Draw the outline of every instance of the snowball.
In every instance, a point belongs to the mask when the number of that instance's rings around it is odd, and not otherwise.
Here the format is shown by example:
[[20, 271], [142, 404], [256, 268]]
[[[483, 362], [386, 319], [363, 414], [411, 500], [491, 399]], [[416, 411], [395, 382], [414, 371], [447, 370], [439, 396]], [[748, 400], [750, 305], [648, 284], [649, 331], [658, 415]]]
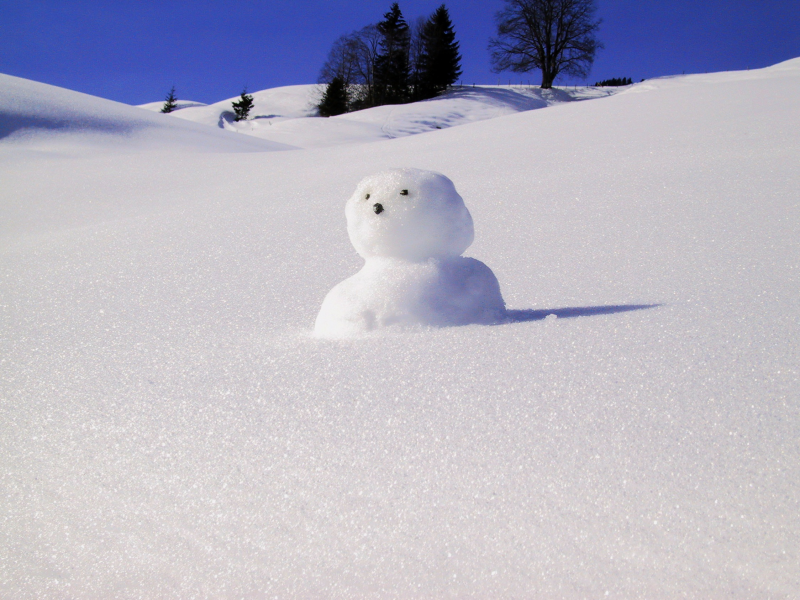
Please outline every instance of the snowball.
[[432, 258], [460, 256], [473, 241], [473, 224], [471, 216], [450, 179], [438, 173], [410, 168], [383, 171], [363, 179], [346, 205], [346, 213], [349, 237], [357, 252], [365, 259], [373, 257], [393, 257], [413, 261], [422, 261]]
[[335, 286], [326, 296], [315, 324], [315, 334], [324, 337], [338, 338], [351, 336], [390, 326], [448, 326], [474, 324], [488, 324], [500, 321], [505, 315], [504, 303], [497, 280], [490, 268], [480, 261], [471, 258], [459, 257], [413, 262], [399, 258], [370, 258], [358, 273]]

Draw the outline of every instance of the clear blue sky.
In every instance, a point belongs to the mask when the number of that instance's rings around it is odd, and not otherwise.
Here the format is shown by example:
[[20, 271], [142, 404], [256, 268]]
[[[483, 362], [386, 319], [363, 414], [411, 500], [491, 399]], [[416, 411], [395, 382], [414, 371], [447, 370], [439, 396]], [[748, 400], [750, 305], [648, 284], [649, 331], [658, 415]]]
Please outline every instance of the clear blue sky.
[[[340, 35], [380, 20], [392, 1], [250, 0], [241, 2], [214, 0], [111, 1], [89, 0], [0, 0], [0, 72], [132, 104], [162, 100], [173, 83], [180, 98], [212, 103], [237, 95], [245, 84], [252, 91], [284, 85], [314, 83], [332, 42]], [[673, 74], [757, 68], [800, 56], [800, 0], [597, 0], [598, 16], [604, 20], [598, 36], [606, 47], [599, 54], [587, 83], [611, 77], [630, 77], [635, 80]], [[540, 75], [492, 74], [486, 44], [494, 32], [494, 16], [504, 0], [452, 0], [447, 2], [463, 55], [464, 83], [539, 82]], [[400, 0], [400, 7], [407, 20], [432, 13], [442, 0]], [[561, 78], [556, 84], [575, 83]]]

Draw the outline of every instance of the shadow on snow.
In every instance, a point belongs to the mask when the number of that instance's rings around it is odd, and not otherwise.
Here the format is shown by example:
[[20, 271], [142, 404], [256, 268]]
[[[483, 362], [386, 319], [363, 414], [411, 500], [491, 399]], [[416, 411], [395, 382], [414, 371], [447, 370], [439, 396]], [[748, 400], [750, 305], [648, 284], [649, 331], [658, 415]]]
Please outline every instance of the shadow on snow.
[[506, 319], [497, 324], [517, 323], [542, 320], [550, 315], [554, 315], [559, 318], [567, 318], [593, 316], [647, 309], [662, 306], [661, 304], [646, 304], [644, 305], [610, 305], [602, 306], [570, 307], [551, 309], [536, 310], [532, 309], [510, 310], [506, 310]]
[[111, 117], [91, 116], [54, 115], [36, 116], [22, 115], [6, 112], [0, 109], [0, 139], [7, 137], [18, 132], [28, 132], [40, 130], [63, 131], [71, 131], [76, 132], [89, 131], [97, 133], [120, 134], [131, 134], [135, 128], [150, 125], [146, 122], [133, 124], [119, 121]]

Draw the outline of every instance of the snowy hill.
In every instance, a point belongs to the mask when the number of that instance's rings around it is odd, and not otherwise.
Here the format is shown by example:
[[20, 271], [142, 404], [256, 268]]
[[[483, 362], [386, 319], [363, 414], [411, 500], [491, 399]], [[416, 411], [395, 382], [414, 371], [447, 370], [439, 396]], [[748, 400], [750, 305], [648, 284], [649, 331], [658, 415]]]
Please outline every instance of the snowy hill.
[[[619, 92], [621, 88], [595, 88], [589, 87], [542, 90], [538, 88], [486, 86], [458, 88], [431, 100], [403, 105], [380, 106], [327, 119], [318, 117], [316, 107], [323, 90], [320, 85], [282, 87], [253, 93], [254, 105], [250, 121], [237, 123], [233, 121], [232, 103], [237, 97], [206, 106], [184, 109], [174, 112], [172, 116], [191, 121], [305, 148], [326, 147], [344, 144], [357, 144], [406, 136], [546, 107], [566, 102], [606, 97]], [[159, 111], [164, 103], [150, 103], [140, 107]]]
[[[205, 107], [207, 104], [200, 102], [189, 100], [176, 100], [174, 111], [182, 110], [186, 108]], [[138, 105], [138, 108], [142, 108], [154, 112], [160, 113], [165, 103], [163, 100], [158, 102], [154, 102]]]
[[[256, 120], [265, 119], [276, 121], [316, 116], [317, 112], [315, 105], [319, 86], [313, 85], [294, 85], [264, 90], [251, 93], [254, 103], [250, 118]], [[170, 114], [175, 117], [220, 128], [233, 124], [232, 102], [237, 101], [241, 97], [237, 96], [209, 105], [186, 106]], [[163, 106], [163, 102], [158, 103], [154, 102], [138, 106], [147, 110], [160, 111]]]
[[122, 104], [40, 83], [0, 74], [0, 144], [24, 145], [46, 150], [53, 150], [82, 145], [96, 147], [104, 144], [107, 148], [144, 149], [191, 149], [204, 151], [233, 152], [287, 149], [285, 145], [244, 138], [169, 118], [165, 115], [156, 115]]
[[[238, 597], [793, 598], [800, 595], [800, 269], [800, 132], [800, 58], [768, 69], [658, 79], [592, 102], [571, 102], [396, 139], [284, 152], [159, 152], [113, 153], [99, 140], [53, 154], [9, 136], [0, 140], [0, 559], [0, 597]], [[452, 179], [474, 219], [475, 241], [465, 253], [493, 269], [511, 314], [508, 323], [380, 333], [341, 341], [321, 341], [310, 334], [325, 294], [362, 266], [345, 232], [344, 204], [361, 178], [392, 166], [437, 170]], [[82, 97], [62, 96], [58, 114], [84, 114]], [[1, 78], [0, 98], [18, 97], [12, 78]], [[87, 135], [96, 125], [75, 119], [68, 126]], [[13, 102], [1, 101], [2, 115], [20, 114]]]

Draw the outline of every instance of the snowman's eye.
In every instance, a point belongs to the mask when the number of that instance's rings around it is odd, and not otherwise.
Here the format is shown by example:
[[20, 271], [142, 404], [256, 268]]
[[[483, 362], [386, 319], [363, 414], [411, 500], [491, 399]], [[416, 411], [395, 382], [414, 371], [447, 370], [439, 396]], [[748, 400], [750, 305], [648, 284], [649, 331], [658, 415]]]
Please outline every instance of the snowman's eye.
[[368, 192], [365, 197], [365, 199], [369, 199], [370, 198], [370, 194]]
[[403, 189], [402, 191], [401, 189], [400, 195], [408, 195], [408, 191], [407, 189]]

